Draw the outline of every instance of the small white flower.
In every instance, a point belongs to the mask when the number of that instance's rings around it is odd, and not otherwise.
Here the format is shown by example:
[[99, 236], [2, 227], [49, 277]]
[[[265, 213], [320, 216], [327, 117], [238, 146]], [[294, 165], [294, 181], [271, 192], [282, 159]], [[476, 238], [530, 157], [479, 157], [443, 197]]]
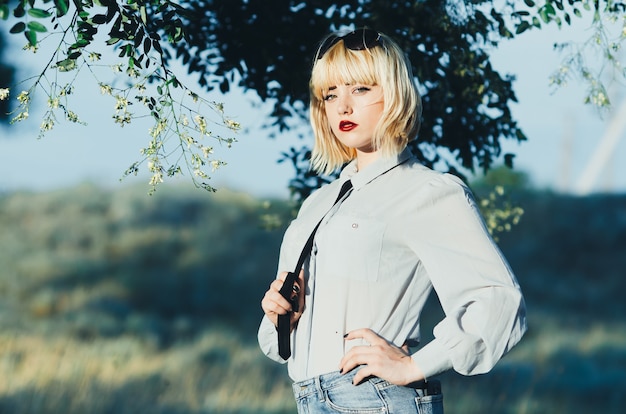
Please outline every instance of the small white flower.
[[49, 118], [46, 118], [42, 123], [40, 127], [40, 129], [42, 132], [46, 132], [52, 130], [54, 126], [54, 122], [53, 119]]
[[30, 96], [28, 91], [22, 91], [18, 96], [17, 98], [20, 103], [20, 104], [24, 105], [29, 103], [28, 102], [30, 101]]
[[239, 130], [241, 126], [239, 122], [234, 121], [230, 119], [226, 119], [225, 122], [227, 127], [232, 130]]
[[28, 111], [25, 111], [18, 114], [18, 115], [11, 120], [11, 123], [19, 122], [25, 120], [29, 117], [29, 115]]
[[102, 95], [111, 95], [112, 93], [112, 87], [109, 85], [102, 83], [100, 83], [100, 90]]
[[68, 111], [66, 117], [70, 122], [79, 123], [80, 121], [80, 120], [77, 114], [72, 111]]

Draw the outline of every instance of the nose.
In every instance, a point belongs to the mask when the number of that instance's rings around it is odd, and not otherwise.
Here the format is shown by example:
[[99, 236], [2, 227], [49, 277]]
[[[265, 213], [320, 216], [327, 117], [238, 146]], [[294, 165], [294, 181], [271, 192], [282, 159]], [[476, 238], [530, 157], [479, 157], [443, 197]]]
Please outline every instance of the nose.
[[343, 96], [338, 98], [339, 100], [337, 107], [337, 110], [339, 114], [343, 115], [352, 113], [352, 103], [349, 96]]

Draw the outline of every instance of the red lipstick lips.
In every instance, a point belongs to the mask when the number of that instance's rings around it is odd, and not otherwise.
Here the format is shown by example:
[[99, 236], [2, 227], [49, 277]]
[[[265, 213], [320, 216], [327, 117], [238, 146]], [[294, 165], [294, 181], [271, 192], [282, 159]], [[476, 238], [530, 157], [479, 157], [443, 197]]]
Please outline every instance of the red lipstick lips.
[[344, 132], [350, 131], [358, 126], [359, 125], [349, 121], [341, 121], [339, 125], [339, 129]]

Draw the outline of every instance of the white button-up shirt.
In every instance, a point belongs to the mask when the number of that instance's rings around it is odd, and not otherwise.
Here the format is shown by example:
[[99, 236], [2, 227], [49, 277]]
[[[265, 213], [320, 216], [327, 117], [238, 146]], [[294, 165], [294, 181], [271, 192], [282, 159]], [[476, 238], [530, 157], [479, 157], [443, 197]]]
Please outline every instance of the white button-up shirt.
[[[379, 159], [357, 173], [355, 161], [346, 166], [337, 180], [319, 189], [306, 199], [297, 216], [285, 233], [280, 253], [278, 272], [293, 271], [305, 243], [316, 224], [322, 219], [309, 260], [304, 264], [306, 285], [304, 312], [291, 336], [292, 355], [288, 365], [289, 376], [296, 382], [337, 370], [341, 358], [351, 347], [362, 344], [361, 340], [345, 341], [344, 334], [357, 328], [369, 328], [397, 346], [420, 341], [420, 314], [433, 286], [446, 316], [434, 329], [434, 339], [411, 355], [427, 378], [452, 368], [462, 374], [469, 375], [488, 372], [502, 356], [519, 341], [526, 329], [525, 307], [517, 281], [497, 246], [489, 235], [469, 189], [456, 176], [436, 172], [420, 164], [406, 149], [398, 156]], [[260, 347], [268, 357], [284, 363], [278, 354], [276, 329], [268, 318], [263, 317], [258, 334]], [[331, 208], [342, 184], [348, 179], [352, 180], [353, 190], [338, 204]]]

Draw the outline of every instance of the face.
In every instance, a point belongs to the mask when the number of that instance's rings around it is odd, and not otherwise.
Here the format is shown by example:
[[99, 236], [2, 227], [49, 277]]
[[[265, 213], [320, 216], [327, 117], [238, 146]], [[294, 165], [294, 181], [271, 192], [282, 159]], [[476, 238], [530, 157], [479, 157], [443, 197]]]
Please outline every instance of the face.
[[383, 91], [381, 86], [375, 85], [353, 84], [332, 86], [326, 91], [324, 98], [325, 112], [333, 132], [339, 141], [345, 146], [356, 149], [358, 155], [375, 153], [372, 146], [373, 133], [383, 112], [384, 106]]

